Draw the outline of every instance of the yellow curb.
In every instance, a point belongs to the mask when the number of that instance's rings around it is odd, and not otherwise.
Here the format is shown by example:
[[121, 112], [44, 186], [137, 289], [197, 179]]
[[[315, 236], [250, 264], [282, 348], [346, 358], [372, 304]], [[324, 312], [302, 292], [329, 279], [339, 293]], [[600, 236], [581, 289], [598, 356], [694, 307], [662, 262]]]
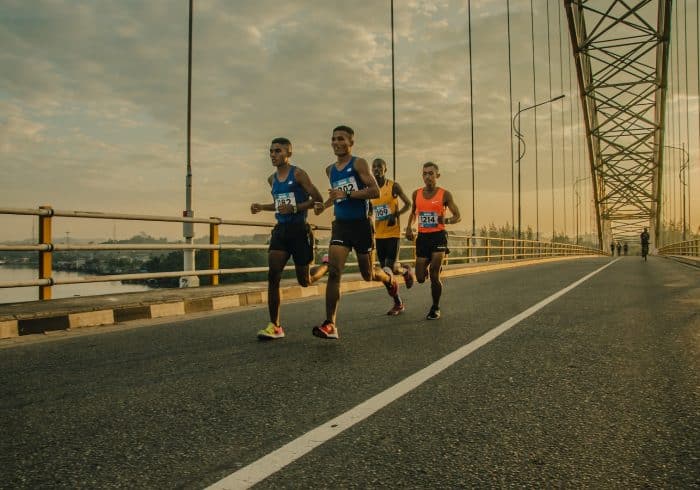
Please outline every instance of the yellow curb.
[[310, 287], [301, 288], [301, 298], [317, 296], [321, 293], [321, 288], [318, 287], [320, 286], [308, 286]]
[[293, 299], [298, 299], [303, 297], [303, 288], [299, 286], [294, 286], [290, 287], [281, 289], [280, 295], [282, 300]]
[[171, 303], [155, 304], [150, 306], [151, 318], [157, 318], [169, 316], [185, 315], [184, 301], [179, 302]]
[[114, 324], [114, 311], [110, 309], [111, 310], [102, 310], [87, 312], [76, 313], [68, 315], [69, 324], [69, 328], [80, 328], [94, 326]]
[[247, 305], [259, 304], [267, 302], [267, 291], [266, 290], [262, 291], [259, 291], [244, 293], [245, 300]]
[[0, 322], [0, 339], [13, 338], [19, 336], [18, 324], [18, 320], [12, 320], [8, 321], [4, 321]]
[[212, 309], [215, 310], [236, 307], [241, 306], [241, 302], [240, 295], [236, 294], [237, 295], [233, 295], [217, 297], [212, 298]]

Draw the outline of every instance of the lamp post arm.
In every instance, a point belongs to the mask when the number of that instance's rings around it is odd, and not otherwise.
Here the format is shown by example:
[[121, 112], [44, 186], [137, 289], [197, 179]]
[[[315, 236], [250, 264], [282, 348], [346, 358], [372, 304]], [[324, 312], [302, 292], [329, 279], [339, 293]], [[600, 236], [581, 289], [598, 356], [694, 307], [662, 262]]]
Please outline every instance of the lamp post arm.
[[514, 121], [516, 116], [517, 117], [518, 117], [520, 113], [524, 112], [528, 110], [533, 109], [542, 105], [554, 102], [561, 99], [565, 97], [565, 94], [561, 94], [561, 95], [545, 101], [523, 108], [516, 113], [513, 119]]

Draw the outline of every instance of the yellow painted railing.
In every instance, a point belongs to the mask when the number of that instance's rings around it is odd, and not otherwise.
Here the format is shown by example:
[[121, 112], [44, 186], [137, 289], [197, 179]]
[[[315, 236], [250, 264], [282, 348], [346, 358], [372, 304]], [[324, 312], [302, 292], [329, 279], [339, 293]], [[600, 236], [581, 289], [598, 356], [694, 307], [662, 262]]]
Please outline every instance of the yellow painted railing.
[[[129, 214], [55, 210], [50, 206], [42, 206], [36, 209], [0, 208], [0, 215], [32, 215], [38, 217], [39, 227], [38, 243], [29, 245], [0, 245], [0, 251], [36, 251], [39, 255], [38, 279], [26, 281], [0, 281], [0, 288], [39, 287], [39, 300], [51, 299], [53, 285], [181, 277], [185, 275], [212, 276], [212, 285], [218, 285], [220, 275], [268, 271], [267, 265], [221, 269], [219, 265], [219, 252], [225, 250], [259, 249], [265, 250], [269, 247], [264, 244], [253, 244], [219, 243], [219, 226], [256, 227], [272, 228], [275, 223], [223, 219], [215, 217], [207, 218], [194, 218], [174, 216], [137, 215]], [[209, 250], [209, 268], [192, 271], [176, 271], [102, 275], [56, 279], [52, 277], [53, 266], [52, 253], [56, 251], [103, 251], [108, 250], [138, 251], [147, 250]], [[83, 245], [79, 244], [55, 243], [52, 236], [52, 225], [55, 218], [109, 219], [114, 220], [133, 220], [151, 222], [189, 222], [209, 225], [209, 243], [194, 244], [178, 243], [123, 244], [109, 243]], [[466, 263], [529, 259], [562, 256], [605, 255], [600, 250], [572, 244], [490, 237], [475, 237], [450, 233], [450, 247], [449, 263], [462, 262]], [[400, 251], [404, 252], [400, 258], [402, 262], [410, 263], [414, 261], [414, 245], [403, 238]], [[311, 225], [315, 231], [330, 232], [330, 227]], [[347, 266], [356, 266], [357, 262], [348, 262]], [[320, 247], [327, 247], [327, 242]]]

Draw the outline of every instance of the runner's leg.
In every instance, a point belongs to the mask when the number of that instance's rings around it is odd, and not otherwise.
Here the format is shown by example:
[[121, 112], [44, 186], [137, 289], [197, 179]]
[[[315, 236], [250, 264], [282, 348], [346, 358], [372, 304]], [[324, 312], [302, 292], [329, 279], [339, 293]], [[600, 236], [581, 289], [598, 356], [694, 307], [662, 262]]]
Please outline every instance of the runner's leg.
[[280, 308], [280, 282], [282, 273], [290, 255], [288, 252], [279, 250], [270, 250], [268, 254], [268, 305], [270, 320], [274, 324], [279, 326]]
[[330, 322], [335, 323], [338, 305], [340, 297], [340, 281], [347, 257], [351, 249], [342, 245], [329, 245], [328, 281], [326, 287], [326, 319]]
[[430, 266], [431, 296], [432, 294], [433, 305], [438, 306], [439, 304], [442, 292], [442, 284], [440, 278], [440, 273], [445, 253], [443, 252], [433, 252], [431, 256]]

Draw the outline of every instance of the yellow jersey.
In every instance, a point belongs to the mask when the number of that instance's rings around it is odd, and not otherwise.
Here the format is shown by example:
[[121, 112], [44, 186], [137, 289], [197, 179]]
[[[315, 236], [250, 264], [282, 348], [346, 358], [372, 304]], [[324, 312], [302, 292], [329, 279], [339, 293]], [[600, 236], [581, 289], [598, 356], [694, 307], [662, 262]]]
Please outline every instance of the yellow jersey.
[[393, 226], [389, 226], [389, 218], [397, 213], [399, 208], [398, 203], [398, 197], [392, 195], [393, 186], [394, 182], [386, 178], [383, 186], [380, 187], [380, 194], [378, 198], [371, 200], [373, 211], [375, 226], [375, 238], [379, 239], [386, 238], [400, 238], [400, 227], [399, 220], [397, 217]]

